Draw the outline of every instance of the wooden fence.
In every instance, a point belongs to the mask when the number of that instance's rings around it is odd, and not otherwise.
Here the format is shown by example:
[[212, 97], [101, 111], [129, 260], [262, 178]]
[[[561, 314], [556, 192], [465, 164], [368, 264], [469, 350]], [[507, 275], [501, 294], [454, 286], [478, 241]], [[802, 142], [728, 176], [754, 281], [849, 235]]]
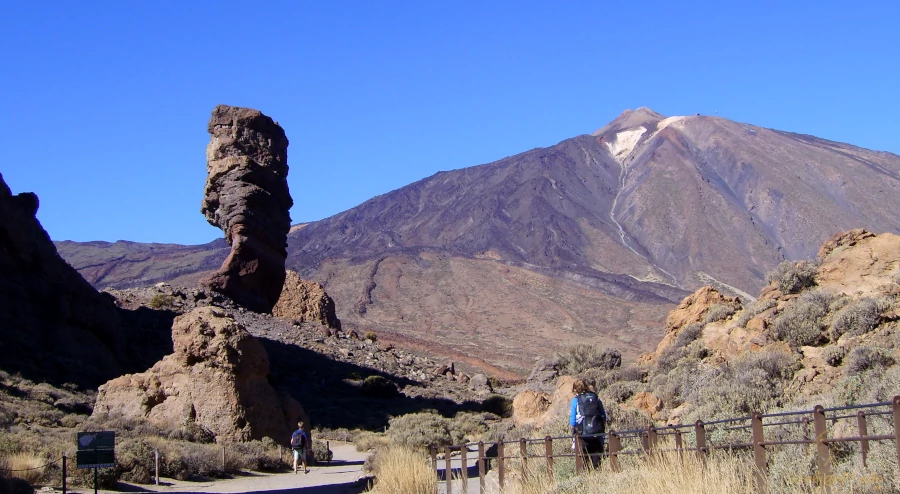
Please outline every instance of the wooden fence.
[[[659, 452], [676, 452], [680, 455], [690, 452], [699, 456], [703, 462], [710, 451], [720, 449], [752, 449], [755, 466], [754, 472], [759, 493], [767, 491], [767, 448], [780, 445], [815, 445], [817, 464], [817, 480], [827, 493], [830, 488], [828, 479], [832, 478], [831, 444], [854, 442], [860, 443], [861, 463], [866, 468], [870, 442], [891, 440], [895, 442], [898, 467], [900, 459], [900, 396], [896, 396], [889, 402], [874, 403], [827, 408], [817, 405], [811, 410], [749, 415], [706, 422], [699, 420], [695, 424], [678, 425], [621, 431], [612, 431], [594, 436], [604, 438], [607, 448], [596, 455], [608, 460], [609, 467], [614, 471], [620, 471], [619, 457], [623, 455], [646, 455]], [[552, 475], [554, 458], [575, 457], [575, 473], [581, 473], [590, 463], [582, 452], [582, 437], [577, 435], [524, 439], [515, 442], [471, 443], [444, 448], [444, 476], [447, 494], [452, 494], [451, 473], [457, 470], [451, 467], [451, 457], [458, 451], [461, 466], [457, 475], [465, 487], [469, 484], [469, 456], [475, 454], [480, 494], [486, 490], [485, 476], [491, 459], [496, 462], [497, 478], [501, 490], [505, 487], [509, 460], [516, 460], [523, 478], [541, 462], [546, 464], [548, 472]], [[868, 435], [868, 418], [887, 415], [892, 418], [894, 434]], [[829, 437], [828, 422], [855, 419], [855, 436]], [[775, 440], [766, 438], [766, 428], [796, 426], [802, 431], [802, 437]], [[713, 432], [726, 436], [744, 435], [740, 442], [728, 441], [717, 442], [710, 439]], [[433, 468], [440, 474], [439, 450], [433, 446], [430, 451]], [[554, 452], [555, 441], [564, 441], [567, 453]], [[674, 447], [662, 447], [661, 438], [672, 435]], [[574, 439], [576, 446], [572, 452], [567, 452]]]

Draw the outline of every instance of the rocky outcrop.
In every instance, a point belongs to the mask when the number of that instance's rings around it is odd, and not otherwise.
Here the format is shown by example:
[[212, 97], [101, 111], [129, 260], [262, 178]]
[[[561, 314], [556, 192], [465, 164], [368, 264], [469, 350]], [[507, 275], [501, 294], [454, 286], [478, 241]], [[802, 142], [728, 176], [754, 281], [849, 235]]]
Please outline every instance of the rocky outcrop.
[[562, 417], [568, 417], [570, 403], [575, 394], [573, 388], [575, 381], [574, 376], [561, 376], [556, 382], [554, 393], [550, 394], [526, 389], [515, 396], [513, 402], [513, 417], [516, 424], [521, 425], [526, 424], [541, 427], [553, 420]]
[[301, 279], [297, 273], [289, 270], [286, 274], [283, 288], [277, 303], [272, 310], [272, 314], [278, 317], [289, 318], [305, 322], [316, 322], [324, 326], [336, 329], [342, 328], [336, 314], [334, 301], [325, 291], [321, 284]]
[[211, 431], [219, 441], [243, 441], [268, 437], [283, 442], [299, 418], [309, 421], [299, 404], [291, 396], [281, 395], [268, 383], [269, 359], [261, 343], [223, 309], [214, 307], [199, 307], [176, 319], [172, 329], [174, 353], [167, 356], [146, 372], [122, 376], [100, 386], [94, 414], [113, 415], [145, 419], [164, 428], [192, 423]]
[[213, 111], [208, 127], [211, 139], [207, 149], [207, 177], [201, 209], [209, 223], [222, 229], [232, 250], [219, 270], [209, 277], [202, 279], [200, 283], [227, 296], [248, 309], [258, 312], [270, 312], [279, 299], [285, 276], [286, 238], [290, 228], [289, 208], [293, 205], [287, 182], [288, 169], [287, 158], [288, 140], [282, 128], [274, 121], [257, 110], [219, 105]]
[[11, 373], [16, 372], [32, 380], [62, 384], [68, 382], [91, 388], [126, 371], [136, 371], [149, 355], [161, 355], [159, 345], [147, 348], [158, 342], [151, 334], [145, 333], [139, 325], [127, 333], [122, 331], [122, 316], [110, 298], [98, 292], [59, 256], [53, 243], [35, 216], [39, 205], [38, 197], [32, 193], [13, 194], [0, 175], [0, 369]]
[[724, 295], [711, 286], [704, 286], [682, 300], [678, 307], [669, 314], [666, 320], [666, 333], [655, 352], [644, 354], [640, 357], [640, 363], [650, 363], [673, 343], [681, 329], [693, 324], [703, 323], [710, 309], [718, 305], [728, 306], [735, 311], [741, 309], [741, 303], [738, 298]]

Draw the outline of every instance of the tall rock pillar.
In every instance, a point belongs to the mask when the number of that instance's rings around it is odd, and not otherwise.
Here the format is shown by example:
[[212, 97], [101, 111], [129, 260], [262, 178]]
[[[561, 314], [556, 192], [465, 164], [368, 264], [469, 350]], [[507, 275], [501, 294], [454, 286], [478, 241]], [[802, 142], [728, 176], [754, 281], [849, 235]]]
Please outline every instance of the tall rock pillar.
[[209, 223], [222, 229], [232, 251], [217, 272], [202, 280], [201, 284], [225, 295], [252, 311], [268, 313], [278, 301], [285, 278], [286, 240], [290, 225], [289, 209], [293, 204], [287, 184], [288, 167], [287, 160], [288, 140], [283, 129], [269, 117], [256, 110], [219, 105], [213, 111], [208, 127], [211, 138], [206, 150], [208, 174], [201, 209]]

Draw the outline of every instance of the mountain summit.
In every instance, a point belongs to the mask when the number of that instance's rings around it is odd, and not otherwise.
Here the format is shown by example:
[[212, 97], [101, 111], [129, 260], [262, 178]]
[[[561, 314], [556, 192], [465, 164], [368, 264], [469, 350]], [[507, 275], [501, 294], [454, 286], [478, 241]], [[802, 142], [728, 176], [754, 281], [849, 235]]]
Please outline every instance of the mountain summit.
[[[598, 131], [483, 165], [440, 173], [367, 201], [335, 216], [295, 229], [289, 234], [287, 266], [308, 279], [322, 283], [335, 300], [339, 318], [349, 327], [375, 331], [408, 346], [418, 347], [500, 373], [530, 369], [532, 356], [583, 340], [618, 347], [626, 354], [637, 354], [660, 337], [665, 313], [690, 292], [706, 283], [748, 299], [762, 287], [765, 273], [783, 260], [813, 258], [819, 245], [836, 232], [862, 227], [875, 232], [900, 232], [900, 156], [709, 116], [664, 116], [644, 107], [623, 113]], [[119, 286], [162, 281], [160, 263], [171, 265], [169, 278], [190, 282], [209, 262], [190, 265], [205, 248], [147, 255], [137, 262], [158, 275], [155, 279], [117, 279], [118, 265], [98, 269], [99, 245], [63, 243], [59, 250], [97, 286]], [[134, 273], [136, 264], [130, 263], [121, 273]]]

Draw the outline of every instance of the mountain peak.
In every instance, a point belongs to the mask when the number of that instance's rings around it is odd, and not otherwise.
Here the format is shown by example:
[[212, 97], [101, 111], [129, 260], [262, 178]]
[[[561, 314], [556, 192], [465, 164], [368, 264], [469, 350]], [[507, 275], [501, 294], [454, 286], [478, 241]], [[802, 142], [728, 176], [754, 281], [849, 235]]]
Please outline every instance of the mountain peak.
[[640, 107], [635, 110], [624, 110], [621, 114], [608, 124], [594, 132], [592, 135], [599, 136], [610, 131], [616, 131], [640, 127], [641, 126], [647, 127], [657, 123], [665, 119], [664, 115], [658, 113], [647, 107]]

